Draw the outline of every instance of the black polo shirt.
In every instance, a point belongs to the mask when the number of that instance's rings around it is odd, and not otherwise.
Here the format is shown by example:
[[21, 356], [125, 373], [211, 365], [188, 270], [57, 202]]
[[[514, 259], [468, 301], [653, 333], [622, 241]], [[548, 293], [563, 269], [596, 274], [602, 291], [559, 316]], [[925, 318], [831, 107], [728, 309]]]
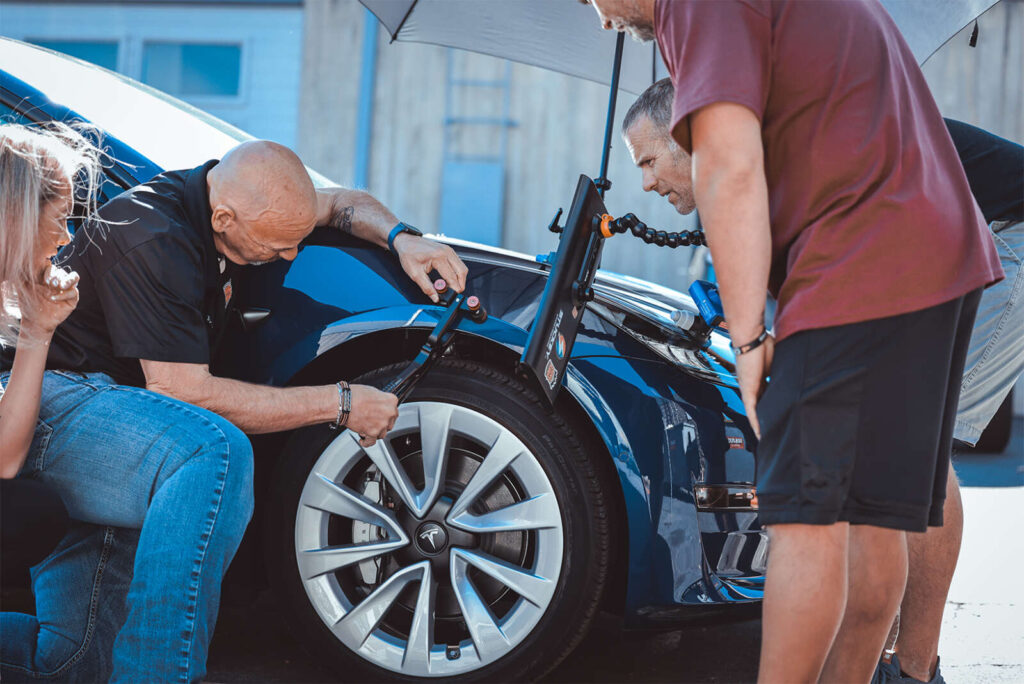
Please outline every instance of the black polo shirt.
[[969, 185], [988, 223], [998, 220], [1015, 221], [1024, 221], [1024, 147], [979, 128], [947, 118], [945, 122], [964, 168]]
[[110, 200], [98, 211], [102, 220], [76, 232], [72, 243], [65, 248], [66, 264], [81, 275], [79, 305], [55, 333], [47, 363], [47, 368], [108, 373], [120, 384], [145, 385], [139, 359], [200, 364], [210, 364], [214, 346], [224, 327], [231, 290], [232, 264], [218, 255], [214, 244], [206, 178], [216, 159], [191, 170], [167, 172]]

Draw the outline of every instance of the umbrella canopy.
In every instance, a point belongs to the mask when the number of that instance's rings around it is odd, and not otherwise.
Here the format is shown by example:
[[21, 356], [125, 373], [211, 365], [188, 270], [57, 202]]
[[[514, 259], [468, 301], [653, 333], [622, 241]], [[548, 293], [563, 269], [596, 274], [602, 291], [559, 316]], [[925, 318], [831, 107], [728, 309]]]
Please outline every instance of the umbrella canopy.
[[883, 5], [892, 17], [903, 35], [919, 64], [922, 64], [951, 38], [975, 19], [996, 4], [1000, 0], [882, 0]]
[[[615, 45], [615, 33], [601, 29], [594, 9], [575, 0], [360, 0], [381, 22], [394, 40], [428, 43], [486, 54], [559, 72], [606, 84], [610, 82]], [[922, 63], [955, 34], [999, 0], [881, 0], [910, 46], [918, 62]], [[653, 43], [641, 44], [628, 39], [624, 46], [620, 84], [621, 89], [638, 95], [654, 81], [668, 74]]]
[[[571, 0], [360, 0], [381, 22], [393, 40], [428, 43], [490, 55], [606, 84], [610, 83], [616, 40], [616, 32], [601, 30], [594, 8]], [[668, 75], [654, 43], [643, 44], [627, 39], [624, 45], [619, 88], [638, 95], [655, 80]]]

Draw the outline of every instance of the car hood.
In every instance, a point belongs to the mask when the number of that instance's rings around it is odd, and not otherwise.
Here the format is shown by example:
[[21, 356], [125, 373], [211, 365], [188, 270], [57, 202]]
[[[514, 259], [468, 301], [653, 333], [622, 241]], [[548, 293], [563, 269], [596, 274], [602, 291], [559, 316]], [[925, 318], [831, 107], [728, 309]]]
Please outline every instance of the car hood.
[[[692, 298], [686, 293], [638, 278], [600, 269], [595, 279], [594, 286], [597, 300], [606, 300], [652, 319], [663, 327], [676, 328], [672, 318], [673, 313], [680, 310], [699, 315], [699, 311]], [[451, 245], [464, 260], [499, 265], [506, 267], [545, 273], [549, 270], [546, 261], [548, 255], [531, 256], [523, 253], [489, 246], [440, 235], [429, 236]]]

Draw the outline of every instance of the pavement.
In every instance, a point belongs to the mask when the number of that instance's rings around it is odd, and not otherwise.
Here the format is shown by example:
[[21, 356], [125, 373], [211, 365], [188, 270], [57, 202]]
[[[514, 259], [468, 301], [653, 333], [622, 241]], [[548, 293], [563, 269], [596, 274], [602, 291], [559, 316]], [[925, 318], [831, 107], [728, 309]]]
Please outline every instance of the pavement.
[[[1017, 417], [1011, 445], [1000, 455], [966, 454], [956, 461], [965, 509], [965, 533], [959, 564], [949, 595], [939, 652], [942, 659], [942, 671], [947, 684], [1024, 684], [1024, 583], [1018, 579], [1024, 566], [1024, 541], [1021, 534], [1024, 506], [1024, 418]], [[626, 631], [617, 617], [600, 614], [593, 629], [576, 650], [546, 678], [545, 682], [662, 682], [734, 684], [756, 681], [760, 642], [760, 621], [653, 632]], [[256, 682], [282, 683], [354, 681], [318, 665], [296, 640], [267, 591], [254, 596], [226, 596], [210, 652], [208, 683]], [[4, 589], [2, 599], [4, 610], [31, 610], [32, 595], [25, 590]]]
[[[961, 482], [965, 513], [964, 542], [945, 613], [940, 650], [943, 676], [948, 684], [1024, 684], [1024, 583], [1018, 579], [1024, 566], [1024, 541], [1021, 534], [1024, 506], [1024, 418], [1017, 417], [1010, 446], [1001, 454], [964, 454], [955, 461]], [[548, 682], [610, 682], [751, 683], [756, 680], [760, 643], [760, 621], [658, 632], [625, 631], [618, 617], [602, 614], [582, 644], [543, 681]], [[351, 681], [315, 664], [283, 626], [283, 620], [268, 595], [262, 594], [250, 606], [225, 607], [211, 648], [209, 682], [318, 682]]]
[[1024, 584], [1019, 579], [1024, 563], [1024, 541], [1021, 534], [1024, 521], [1024, 420], [1018, 416], [1010, 445], [1003, 455], [964, 455], [956, 461], [964, 507], [964, 533], [960, 556], [945, 611], [939, 650], [943, 675], [949, 684], [1024, 683]]

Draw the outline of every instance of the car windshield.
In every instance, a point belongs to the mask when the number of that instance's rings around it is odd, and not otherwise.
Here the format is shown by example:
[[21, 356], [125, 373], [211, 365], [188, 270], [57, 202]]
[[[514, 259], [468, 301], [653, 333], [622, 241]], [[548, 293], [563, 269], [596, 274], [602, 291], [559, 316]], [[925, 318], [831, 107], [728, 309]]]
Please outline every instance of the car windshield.
[[[209, 159], [221, 157], [229, 148], [252, 137], [241, 130], [186, 103], [122, 75], [48, 49], [32, 46], [8, 39], [0, 39], [0, 68], [42, 92], [53, 102], [66, 106], [113, 135], [164, 169], [191, 168]], [[337, 185], [307, 167], [314, 184], [318, 187]]]

